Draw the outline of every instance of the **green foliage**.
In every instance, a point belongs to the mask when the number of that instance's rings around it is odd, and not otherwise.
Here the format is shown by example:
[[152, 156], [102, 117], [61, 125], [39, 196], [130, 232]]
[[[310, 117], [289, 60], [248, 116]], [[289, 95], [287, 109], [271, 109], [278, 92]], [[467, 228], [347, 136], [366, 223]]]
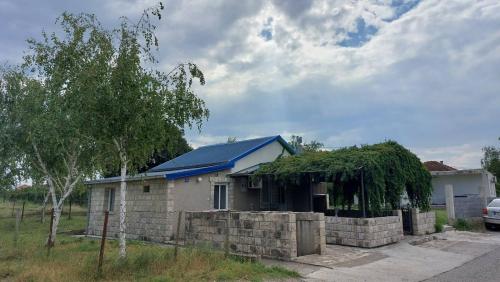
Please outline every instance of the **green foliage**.
[[499, 148], [492, 146], [488, 146], [483, 148], [484, 157], [481, 161], [482, 165], [482, 167], [492, 173], [497, 178], [496, 189], [497, 195], [500, 195], [500, 184], [497, 179], [500, 179], [500, 148]]
[[154, 51], [159, 45], [155, 35], [156, 28], [152, 18], [161, 18], [162, 4], [158, 6], [146, 10], [136, 24], [123, 17], [120, 27], [112, 32], [106, 31], [107, 36], [116, 38], [109, 41], [109, 49], [113, 56], [106, 58], [106, 67], [99, 70], [106, 76], [101, 81], [102, 89], [92, 102], [94, 115], [90, 122], [95, 125], [96, 153], [100, 158], [100, 169], [104, 171], [115, 171], [122, 166], [134, 172], [142, 170], [145, 164], [151, 161], [151, 157], [165, 152], [165, 146], [182, 136], [184, 127], [200, 126], [209, 113], [204, 102], [194, 92], [192, 88], [194, 81], [198, 80], [202, 86], [205, 82], [204, 75], [195, 63], [183, 63], [176, 66], [167, 74], [156, 69], [157, 62]]
[[401, 196], [406, 192], [413, 206], [419, 207], [423, 210], [428, 210], [430, 206], [429, 200], [432, 194], [431, 177], [418, 158], [408, 150], [394, 141], [389, 141], [380, 144], [349, 147], [331, 151], [309, 152], [300, 155], [281, 158], [267, 165], [262, 166], [256, 174], [260, 176], [272, 175], [278, 183], [286, 183], [294, 185], [309, 183], [310, 180], [332, 182], [334, 198], [342, 198], [344, 203], [352, 206], [354, 195], [359, 194], [361, 182], [361, 174], [362, 172], [370, 210], [377, 213], [388, 207], [395, 208], [399, 206]]
[[435, 223], [435, 230], [437, 233], [441, 233], [442, 232], [444, 228], [443, 224]]
[[443, 225], [448, 224], [448, 218], [447, 213], [445, 209], [435, 209], [434, 211], [436, 215], [436, 224]]
[[472, 226], [467, 220], [460, 218], [459, 219], [458, 218], [452, 226], [458, 230], [463, 231], [468, 231], [472, 230]]

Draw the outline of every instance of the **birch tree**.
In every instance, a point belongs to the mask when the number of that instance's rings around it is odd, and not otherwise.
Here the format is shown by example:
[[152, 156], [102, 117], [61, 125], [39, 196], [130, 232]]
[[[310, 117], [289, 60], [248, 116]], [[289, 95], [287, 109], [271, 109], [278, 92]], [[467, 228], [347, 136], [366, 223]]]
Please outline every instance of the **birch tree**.
[[99, 123], [99, 131], [96, 135], [100, 160], [103, 167], [113, 171], [116, 167], [120, 167], [120, 208], [119, 237], [120, 257], [126, 257], [126, 213], [127, 173], [134, 173], [148, 162], [153, 154], [159, 153], [171, 136], [177, 138], [178, 132], [183, 132], [184, 128], [194, 126], [201, 127], [203, 120], [207, 118], [209, 113], [203, 101], [192, 90], [193, 80], [198, 80], [201, 84], [205, 83], [203, 74], [195, 64], [187, 62], [177, 65], [167, 72], [163, 72], [158, 69], [158, 61], [155, 55], [158, 47], [158, 40], [155, 35], [156, 26], [152, 20], [161, 20], [162, 3], [146, 10], [135, 24], [124, 18], [119, 28], [114, 31], [115, 54], [111, 64], [108, 92], [104, 95], [99, 96], [93, 122]]
[[22, 68], [5, 72], [2, 78], [4, 82], [3, 92], [4, 102], [2, 106], [8, 114], [9, 134], [14, 140], [15, 149], [24, 172], [32, 178], [42, 177], [48, 187], [54, 213], [54, 222], [51, 235], [47, 240], [47, 245], [54, 245], [63, 204], [78, 183], [86, 175], [92, 174], [94, 165], [95, 140], [92, 139], [93, 127], [88, 122], [92, 113], [89, 106], [102, 88], [100, 82], [105, 81], [107, 64], [112, 53], [109, 35], [103, 31], [93, 15], [73, 15], [65, 13], [57, 20], [62, 29], [62, 35], [42, 33], [42, 41], [28, 40], [29, 48]]

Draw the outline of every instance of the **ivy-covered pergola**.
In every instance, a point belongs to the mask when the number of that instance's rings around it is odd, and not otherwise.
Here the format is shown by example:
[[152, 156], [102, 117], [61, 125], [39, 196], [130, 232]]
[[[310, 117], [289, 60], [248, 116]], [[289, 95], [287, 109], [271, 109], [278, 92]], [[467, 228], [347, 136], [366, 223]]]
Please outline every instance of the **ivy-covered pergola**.
[[381, 214], [384, 210], [399, 208], [402, 195], [406, 193], [411, 205], [426, 210], [430, 208], [430, 198], [432, 193], [431, 176], [422, 164], [418, 157], [407, 149], [392, 140], [379, 144], [349, 147], [331, 151], [308, 152], [300, 155], [279, 158], [274, 162], [264, 165], [254, 174], [265, 179], [271, 178], [278, 185], [311, 186], [311, 182], [330, 182], [328, 194], [333, 197], [335, 205], [345, 207], [350, 210], [354, 202], [355, 195], [359, 200], [359, 206], [364, 216]]

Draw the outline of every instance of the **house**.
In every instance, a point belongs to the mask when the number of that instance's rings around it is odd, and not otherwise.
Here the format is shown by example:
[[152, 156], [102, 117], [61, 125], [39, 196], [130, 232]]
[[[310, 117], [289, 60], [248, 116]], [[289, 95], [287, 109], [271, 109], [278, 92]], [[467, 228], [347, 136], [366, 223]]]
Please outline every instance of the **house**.
[[[261, 164], [273, 161], [277, 158], [294, 154], [293, 148], [280, 136], [267, 137], [201, 147], [157, 166], [142, 174], [127, 177], [126, 213], [127, 236], [132, 239], [140, 239], [162, 242], [170, 239], [175, 231], [178, 211], [201, 211], [215, 209], [227, 209], [244, 211], [259, 210], [292, 210], [295, 198], [295, 209], [311, 211], [312, 207], [302, 207], [303, 197], [312, 199], [307, 190], [292, 197], [279, 190], [266, 189], [267, 186], [260, 181], [254, 182], [250, 176]], [[111, 236], [117, 236], [119, 225], [119, 196], [120, 177], [112, 177], [85, 182], [90, 189], [89, 198], [87, 234], [92, 235], [101, 235], [104, 211], [109, 210], [109, 220], [108, 231]]]
[[21, 184], [15, 187], [16, 190], [23, 190], [31, 188], [32, 186], [29, 184], [23, 183], [25, 184]]
[[454, 197], [462, 197], [475, 195], [485, 197], [496, 197], [495, 183], [496, 179], [491, 173], [484, 169], [467, 169], [459, 170], [445, 164], [441, 161], [428, 161], [423, 164], [430, 171], [432, 178], [432, 184], [433, 188], [432, 201], [432, 205], [443, 205], [446, 203], [445, 198], [445, 185], [451, 184], [453, 187]]

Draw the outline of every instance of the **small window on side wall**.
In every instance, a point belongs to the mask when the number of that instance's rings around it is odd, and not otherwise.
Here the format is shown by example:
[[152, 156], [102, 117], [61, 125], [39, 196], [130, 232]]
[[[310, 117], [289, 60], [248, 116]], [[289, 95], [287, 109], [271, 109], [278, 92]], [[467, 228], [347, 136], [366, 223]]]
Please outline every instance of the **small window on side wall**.
[[145, 193], [149, 193], [150, 191], [150, 186], [148, 185], [144, 186], [143, 187], [143, 192]]
[[113, 212], [114, 208], [115, 198], [115, 188], [106, 188], [105, 193], [105, 198], [106, 196], [105, 203], [105, 210], [110, 211], [108, 212]]

